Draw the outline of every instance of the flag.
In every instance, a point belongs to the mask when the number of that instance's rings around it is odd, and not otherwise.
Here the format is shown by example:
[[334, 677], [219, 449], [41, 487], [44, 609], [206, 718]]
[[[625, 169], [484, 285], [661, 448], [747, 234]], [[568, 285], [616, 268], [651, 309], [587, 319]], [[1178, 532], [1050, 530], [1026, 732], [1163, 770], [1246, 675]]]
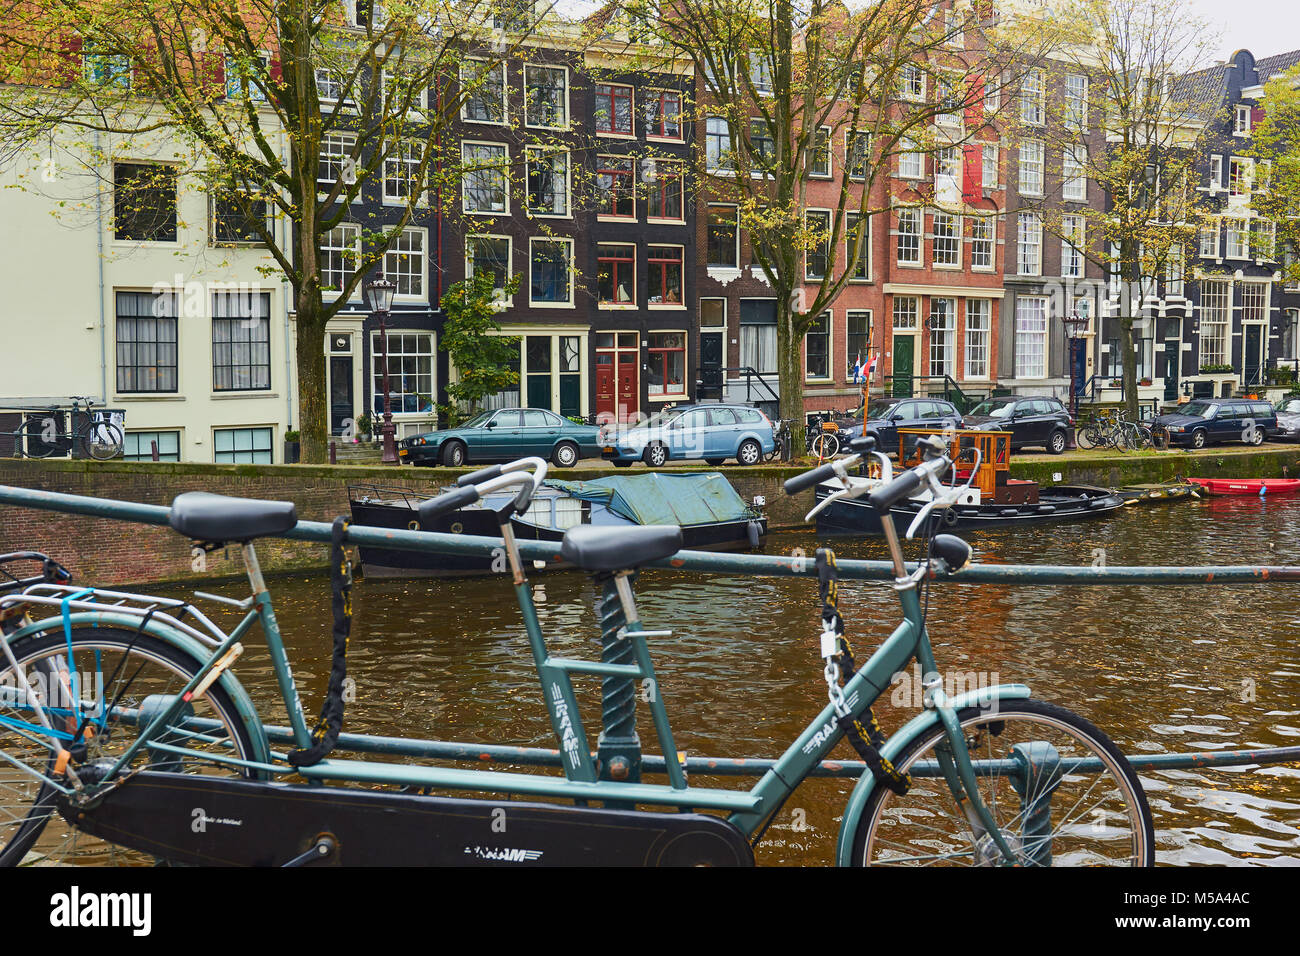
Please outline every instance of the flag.
[[878, 354], [871, 357], [869, 364], [864, 373], [864, 377], [869, 380], [876, 367], [878, 358]]
[[852, 370], [853, 374], [853, 383], [857, 384], [863, 372], [862, 361], [860, 351]]

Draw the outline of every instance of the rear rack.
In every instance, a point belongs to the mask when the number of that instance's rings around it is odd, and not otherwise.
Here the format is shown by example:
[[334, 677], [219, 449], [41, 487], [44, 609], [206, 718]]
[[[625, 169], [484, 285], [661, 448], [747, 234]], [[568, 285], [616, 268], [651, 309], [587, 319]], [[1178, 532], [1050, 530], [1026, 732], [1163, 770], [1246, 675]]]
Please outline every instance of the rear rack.
[[[48, 606], [62, 613], [74, 611], [107, 612], [138, 618], [142, 621], [147, 617], [175, 628], [206, 645], [214, 648], [220, 646], [226, 635], [197, 608], [185, 600], [95, 588], [82, 588], [72, 585], [41, 582], [29, 586], [21, 591], [0, 596], [0, 620], [9, 608], [24, 605]], [[185, 622], [182, 617], [194, 619], [198, 627]]]

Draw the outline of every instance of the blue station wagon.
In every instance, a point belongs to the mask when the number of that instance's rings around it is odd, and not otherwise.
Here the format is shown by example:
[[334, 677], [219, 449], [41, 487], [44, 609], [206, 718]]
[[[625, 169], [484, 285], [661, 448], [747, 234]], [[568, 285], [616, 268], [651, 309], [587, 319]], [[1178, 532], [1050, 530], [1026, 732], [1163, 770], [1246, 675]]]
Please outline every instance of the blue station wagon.
[[742, 405], [709, 404], [680, 406], [656, 414], [642, 424], [622, 427], [606, 426], [601, 431], [601, 455], [619, 467], [626, 467], [637, 461], [643, 461], [651, 467], [661, 467], [670, 460], [700, 459], [715, 466], [732, 457], [743, 465], [753, 465], [775, 451], [774, 429], [770, 420], [759, 409]]
[[405, 439], [398, 443], [398, 455], [402, 464], [459, 466], [471, 463], [511, 461], [521, 457], [534, 456], [550, 459], [557, 467], [572, 467], [580, 458], [598, 456], [597, 426], [576, 424], [546, 409], [514, 409], [482, 412], [458, 428], [437, 430]]

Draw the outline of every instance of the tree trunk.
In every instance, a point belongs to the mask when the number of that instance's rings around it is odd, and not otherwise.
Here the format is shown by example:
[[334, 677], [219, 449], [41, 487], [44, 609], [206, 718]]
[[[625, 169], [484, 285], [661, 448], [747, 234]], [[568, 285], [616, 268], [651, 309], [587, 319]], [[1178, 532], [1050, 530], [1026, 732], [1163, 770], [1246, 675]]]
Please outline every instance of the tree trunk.
[[789, 297], [778, 298], [778, 378], [780, 394], [780, 417], [793, 422], [791, 429], [791, 457], [802, 457], [807, 451], [806, 445], [804, 403], [802, 385], [802, 367], [800, 343], [796, 328], [797, 315], [790, 304]]
[[298, 294], [296, 328], [297, 332], [296, 361], [298, 380], [298, 410], [301, 439], [301, 462], [323, 464], [328, 461], [329, 421], [329, 404], [327, 398], [326, 366], [324, 348], [325, 321], [319, 292], [311, 294], [305, 289]]
[[1136, 362], [1133, 337], [1134, 319], [1133, 315], [1126, 315], [1121, 318], [1121, 347], [1124, 351], [1122, 357], [1123, 397], [1126, 414], [1130, 421], [1138, 421], [1138, 382], [1136, 372]]

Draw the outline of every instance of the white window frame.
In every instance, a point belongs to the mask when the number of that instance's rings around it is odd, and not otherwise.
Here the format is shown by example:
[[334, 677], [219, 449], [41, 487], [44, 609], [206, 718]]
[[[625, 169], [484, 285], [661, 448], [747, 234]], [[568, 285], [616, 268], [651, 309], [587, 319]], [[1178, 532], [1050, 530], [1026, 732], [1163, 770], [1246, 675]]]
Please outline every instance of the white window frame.
[[[963, 216], [936, 210], [932, 214], [932, 264], [937, 269], [961, 269], [963, 265]], [[946, 221], [950, 229], [947, 235], [940, 236], [940, 225], [941, 219]], [[947, 254], [941, 259], [941, 241]]]
[[[528, 128], [567, 131], [572, 124], [571, 83], [569, 69], [566, 65], [524, 62], [523, 69], [524, 114], [525, 124]], [[561, 71], [564, 77], [563, 105], [564, 111], [564, 124], [556, 126], [533, 122], [529, 112], [529, 70]]]
[[[1062, 152], [1062, 198], [1067, 201], [1086, 202], [1088, 197], [1088, 185], [1086, 171], [1086, 147], [1080, 144], [1065, 146]], [[1080, 152], [1084, 152], [1084, 158], [1080, 158]]]
[[[514, 244], [513, 237], [507, 234], [499, 233], [470, 232], [465, 237], [465, 275], [467, 279], [473, 276], [473, 258], [470, 253], [471, 242], [478, 239], [505, 240], [507, 248], [505, 271], [504, 275], [508, 278], [514, 274], [513, 253]], [[502, 288], [497, 290], [497, 298], [500, 308], [513, 304], [513, 296], [507, 296]]]
[[[575, 300], [575, 241], [572, 237], [558, 236], [530, 236], [527, 279], [528, 283], [529, 306], [533, 308], [573, 309]], [[534, 246], [539, 243], [556, 243], [568, 245], [568, 300], [563, 302], [552, 302], [535, 300], [532, 295], [532, 286], [531, 281]]]
[[1061, 277], [1066, 278], [1084, 278], [1086, 271], [1086, 264], [1084, 253], [1086, 242], [1086, 221], [1084, 215], [1062, 215], [1061, 244]]
[[[418, 302], [429, 302], [429, 233], [426, 228], [407, 226], [396, 241], [399, 245], [408, 235], [420, 237], [420, 273], [419, 277], [420, 293], [410, 293], [394, 292], [395, 301]], [[408, 254], [406, 250], [390, 248], [384, 252], [383, 263], [383, 273], [385, 277], [391, 278], [403, 275], [402, 271], [396, 268], [396, 261], [390, 266], [390, 256], [395, 257]]]
[[1227, 365], [1231, 352], [1232, 301], [1233, 297], [1231, 280], [1202, 279], [1200, 283], [1201, 300], [1200, 304], [1199, 365]]
[[1225, 258], [1232, 259], [1250, 259], [1250, 220], [1245, 218], [1231, 217], [1225, 217], [1223, 221], [1225, 236]]
[[[972, 271], [977, 272], [994, 272], [996, 264], [996, 223], [992, 216], [968, 216], [967, 220], [972, 228], [969, 240], [971, 248], [968, 260]], [[988, 264], [981, 264], [984, 251], [987, 251]], [[976, 230], [982, 231], [983, 235], [976, 236]]]
[[1000, 147], [995, 142], [980, 143], [982, 152], [981, 163], [981, 182], [982, 188], [994, 190], [999, 189], [1000, 153]]
[[[899, 178], [918, 180], [925, 178], [925, 152], [913, 149], [900, 149], [898, 157]], [[916, 146], [911, 140], [903, 140], [899, 145], [909, 147]]]
[[[834, 323], [833, 310], [827, 309], [818, 318], [824, 318], [826, 325], [824, 333], [814, 333], [811, 328], [804, 336], [803, 353], [804, 381], [810, 383], [824, 383], [834, 381]], [[807, 349], [809, 337], [814, 334], [824, 334], [826, 341], [826, 374], [813, 376], [808, 369], [808, 353]]]
[[[393, 206], [406, 206], [410, 199], [390, 195], [389, 182], [402, 182], [390, 176], [390, 168], [400, 168], [404, 167], [408, 170], [418, 170], [422, 156], [419, 141], [408, 138], [394, 144], [389, 156], [385, 158], [382, 164], [382, 200], [384, 205]], [[428, 189], [422, 189], [411, 205], [425, 208], [428, 204]], [[405, 152], [409, 148], [413, 149], [415, 154], [413, 159]]]
[[[323, 280], [331, 270], [327, 269], [324, 261], [325, 257], [336, 254], [342, 257], [347, 257], [349, 247], [342, 245], [327, 245], [334, 237], [335, 233], [353, 233], [353, 241], [350, 248], [353, 259], [351, 268], [344, 268], [339, 273], [345, 279], [356, 270], [361, 252], [361, 225], [350, 222], [341, 222], [333, 229], [322, 235], [322, 262], [321, 271]], [[327, 290], [323, 288], [322, 295], [337, 298], [341, 293], [337, 290]], [[322, 287], [335, 283], [322, 281]], [[357, 297], [355, 289], [353, 298]], [[342, 287], [343, 282], [337, 284]]]
[[1045, 81], [1044, 72], [1039, 69], [1031, 69], [1025, 73], [1021, 83], [1020, 98], [1020, 121], [1029, 125], [1040, 126], [1045, 125]]
[[1222, 155], [1215, 154], [1210, 156], [1210, 177], [1209, 190], [1212, 194], [1220, 191], [1223, 187], [1223, 159]]
[[[573, 219], [572, 158], [569, 149], [557, 149], [547, 146], [527, 145], [525, 149], [525, 178], [524, 187], [525, 211], [530, 219]], [[564, 212], [538, 212], [531, 208], [529, 196], [530, 188], [529, 181], [532, 164], [536, 155], [548, 161], [562, 155], [564, 163]], [[553, 176], [553, 171], [548, 174]]]
[[[1043, 197], [1045, 187], [1045, 143], [1040, 140], [1030, 140], [1021, 143], [1019, 150], [1018, 174], [1019, 192], [1022, 196]], [[1036, 174], [1036, 183], [1031, 177]]]
[[[493, 126], [509, 126], [509, 94], [508, 81], [505, 60], [495, 62], [494, 69], [499, 70], [501, 79], [501, 96], [500, 109], [502, 117], [500, 121], [479, 119], [470, 119], [466, 114], [467, 98], [462, 100], [460, 111], [460, 118], [462, 122]], [[470, 58], [461, 64], [459, 75], [462, 81], [466, 75], [467, 71], [474, 72], [481, 70], [484, 64], [493, 64], [493, 60]]]
[[[1031, 212], [1020, 212], [1017, 221], [1017, 275], [1026, 276], [1042, 276], [1042, 255], [1043, 225], [1041, 217]], [[1033, 251], [1032, 271], [1027, 271], [1026, 266], [1028, 262], [1027, 251]], [[1030, 232], [1026, 231], [1026, 225], [1030, 225]]]
[[1248, 138], [1252, 131], [1252, 111], [1249, 105], [1239, 104], [1235, 106], [1233, 136], [1240, 138]]
[[463, 167], [466, 162], [465, 153], [466, 147], [490, 147], [501, 150], [502, 160], [500, 173], [504, 180], [504, 210], [484, 210], [470, 209], [467, 205], [468, 190], [463, 177], [461, 186], [462, 202], [461, 207], [463, 214], [479, 216], [509, 216], [511, 212], [511, 185], [509, 176], [510, 162], [510, 151], [509, 144], [502, 142], [461, 139], [461, 162]]
[[[1067, 73], [1064, 79], [1063, 90], [1065, 121], [1066, 127], [1077, 131], [1087, 130], [1089, 105], [1089, 77], [1085, 74]], [[1072, 89], [1072, 85], [1080, 87], [1078, 91]]]
[[809, 270], [809, 255], [813, 249], [805, 247], [804, 254], [804, 279], [808, 282], [821, 283], [834, 273], [835, 251], [830, 241], [830, 235], [832, 231], [832, 222], [833, 210], [829, 209], [812, 207], [805, 210], [804, 215], [805, 230], [810, 230], [809, 223], [810, 218], [816, 218], [823, 224], [826, 237], [824, 244], [826, 255], [826, 271], [820, 275], [812, 275]]
[[[1050, 340], [1050, 324], [1048, 316], [1048, 301], [1046, 296], [1017, 296], [1016, 301], [1016, 311], [1014, 329], [1014, 376], [1018, 379], [1042, 379], [1047, 377]], [[1030, 310], [1034, 315], [1022, 315], [1022, 306], [1034, 305], [1041, 308]], [[1037, 346], [1030, 348], [1037, 341]]]
[[902, 76], [900, 80], [900, 98], [910, 102], [923, 102], [926, 96], [927, 84], [927, 78], [925, 73], [918, 64], [911, 63], [903, 65]]
[[[928, 375], [932, 376], [944, 375], [954, 377], [957, 369], [956, 354], [957, 308], [958, 299], [946, 296], [932, 296], [930, 300], [930, 308], [928, 320], [928, 350], [926, 366]], [[942, 326], [936, 326], [935, 316], [943, 313], [947, 323]], [[937, 308], [941, 302], [946, 304], [943, 309]]]
[[[924, 224], [925, 218], [924, 209], [919, 207], [900, 207], [897, 211], [897, 227], [895, 231], [895, 259], [898, 265], [906, 267], [917, 267], [923, 265], [924, 259]], [[905, 236], [915, 239], [916, 254], [914, 259], [902, 259], [902, 246], [899, 241]], [[909, 230], [905, 232], [903, 228], [904, 213], [910, 221], [915, 216], [915, 230]]]
[[[872, 254], [873, 230], [873, 216], [849, 212], [845, 216], [845, 262], [850, 274], [849, 282], [866, 283], [874, 280], [874, 258]], [[864, 219], [866, 224], [861, 260], [865, 262], [866, 268], [866, 277], [856, 275], [856, 265], [851, 256], [852, 241], [852, 231], [855, 227], [854, 219]]]
[[[705, 251], [706, 268], [712, 272], [727, 272], [738, 271], [741, 267], [741, 250], [739, 216], [739, 204], [707, 202], [705, 208], [706, 219], [705, 236]], [[708, 220], [709, 210], [714, 207], [730, 209], [734, 217], [735, 226], [734, 251], [734, 265], [715, 265], [707, 262], [708, 252]]]
[[[991, 337], [992, 300], [984, 298], [967, 298], [966, 303], [963, 349], [963, 380], [987, 380], [989, 376], [989, 352]], [[974, 355], [979, 355], [981, 364], [978, 368], [971, 360]], [[977, 317], [982, 321], [972, 321], [973, 317]]]
[[[834, 177], [834, 170], [833, 129], [829, 126], [819, 126], [813, 138], [813, 146], [809, 154], [809, 165], [808, 174], [810, 178], [819, 179], [829, 179]], [[816, 144], [823, 133], [825, 137], [825, 144], [826, 172], [817, 172], [812, 163], [817, 153]]]

